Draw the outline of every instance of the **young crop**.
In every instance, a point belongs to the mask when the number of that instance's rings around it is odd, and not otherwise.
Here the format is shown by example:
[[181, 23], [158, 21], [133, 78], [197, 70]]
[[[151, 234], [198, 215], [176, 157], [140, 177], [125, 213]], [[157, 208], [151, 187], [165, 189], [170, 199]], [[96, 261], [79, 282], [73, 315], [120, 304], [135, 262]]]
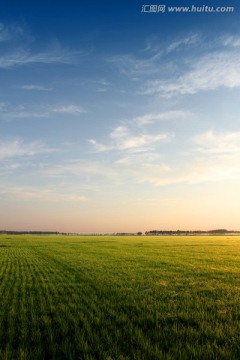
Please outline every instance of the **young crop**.
[[240, 359], [240, 318], [239, 314], [240, 282], [240, 238], [236, 236], [188, 237], [144, 236], [140, 237], [94, 236], [54, 236], [20, 235], [12, 236], [0, 235], [0, 286], [1, 296], [0, 319], [0, 359], [32, 359], [36, 360], [49, 359], [117, 360], [147, 359]]

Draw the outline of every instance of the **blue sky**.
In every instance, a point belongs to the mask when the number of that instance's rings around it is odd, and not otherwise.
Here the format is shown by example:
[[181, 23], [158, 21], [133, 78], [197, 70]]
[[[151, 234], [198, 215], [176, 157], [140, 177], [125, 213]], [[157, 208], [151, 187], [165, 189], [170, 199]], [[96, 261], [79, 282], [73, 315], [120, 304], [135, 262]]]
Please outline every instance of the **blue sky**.
[[153, 1], [151, 5], [182, 6], [234, 6], [232, 13], [169, 13], [142, 13], [142, 5], [150, 5], [149, 1], [91, 1], [86, 2], [16, 2], [10, 1], [1, 7], [0, 19], [0, 228], [10, 230], [51, 230], [87, 233], [98, 232], [143, 231], [155, 229], [204, 229], [218, 228], [239, 229], [240, 131], [239, 121], [240, 73], [240, 4], [236, 1], [207, 2]]

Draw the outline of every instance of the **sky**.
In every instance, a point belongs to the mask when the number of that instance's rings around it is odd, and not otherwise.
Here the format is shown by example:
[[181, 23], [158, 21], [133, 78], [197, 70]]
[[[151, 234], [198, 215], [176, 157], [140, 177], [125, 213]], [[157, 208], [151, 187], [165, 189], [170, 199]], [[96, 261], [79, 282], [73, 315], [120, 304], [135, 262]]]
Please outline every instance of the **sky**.
[[[216, 1], [212, 0], [133, 0], [37, 1], [2, 1], [0, 13], [0, 230], [36, 230], [87, 233], [142, 232], [153, 230], [204, 230], [221, 228], [240, 230], [240, 2], [235, 0]], [[174, 8], [190, 6], [188, 11]]]

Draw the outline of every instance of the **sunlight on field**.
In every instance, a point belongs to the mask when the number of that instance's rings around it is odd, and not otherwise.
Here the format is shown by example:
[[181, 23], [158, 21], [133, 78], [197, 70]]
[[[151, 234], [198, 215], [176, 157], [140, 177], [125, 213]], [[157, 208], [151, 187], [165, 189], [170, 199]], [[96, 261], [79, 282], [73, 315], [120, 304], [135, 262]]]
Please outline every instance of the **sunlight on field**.
[[0, 235], [0, 284], [1, 296], [0, 359], [7, 359], [147, 359], [239, 359], [240, 349], [240, 237], [235, 236], [209, 237], [157, 237], [137, 236], [133, 237], [101, 236], [64, 236]]

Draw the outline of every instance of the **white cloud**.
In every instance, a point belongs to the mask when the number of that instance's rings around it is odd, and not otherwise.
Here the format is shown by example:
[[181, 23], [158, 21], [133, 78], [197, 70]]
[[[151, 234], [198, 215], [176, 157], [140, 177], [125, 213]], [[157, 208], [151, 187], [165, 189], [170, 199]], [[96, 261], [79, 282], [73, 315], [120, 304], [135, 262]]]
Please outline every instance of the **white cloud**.
[[199, 44], [201, 40], [201, 38], [200, 34], [192, 34], [188, 36], [187, 36], [173, 42], [166, 48], [166, 52], [169, 53], [174, 51], [183, 46], [192, 46], [196, 44]]
[[231, 89], [240, 87], [240, 61], [239, 63], [240, 52], [236, 50], [229, 51], [215, 52], [208, 55], [205, 55], [196, 61], [192, 60], [193, 64], [190, 69], [176, 79], [172, 80], [158, 80], [150, 81], [146, 87], [145, 92], [147, 94], [151, 94], [158, 93], [169, 98], [177, 94], [185, 95], [183, 94], [194, 94], [200, 91], [205, 91], [214, 90], [222, 87]]
[[141, 133], [137, 134], [133, 134], [128, 127], [124, 126], [117, 126], [110, 134], [110, 143], [108, 145], [99, 143], [93, 139], [88, 141], [93, 145], [96, 152], [102, 152], [111, 150], [128, 151], [138, 152], [139, 151], [149, 151], [149, 146], [156, 142], [163, 141], [169, 141], [173, 135], [165, 133], [153, 134], [155, 135]]
[[121, 176], [117, 168], [113, 166], [113, 162], [103, 161], [97, 161], [93, 159], [88, 161], [84, 160], [70, 160], [67, 162], [58, 165], [52, 166], [42, 171], [42, 175], [52, 178], [56, 178], [58, 182], [60, 178], [66, 179], [70, 178], [73, 183], [75, 180], [78, 185], [81, 184], [81, 188], [87, 190], [96, 191], [101, 183], [102, 184], [106, 185], [106, 181], [116, 184]]
[[162, 164], [158, 162], [155, 164], [148, 164], [148, 167], [145, 166], [145, 171], [139, 172], [138, 181], [141, 183], [147, 183], [156, 186], [165, 186], [179, 184], [193, 185], [211, 182], [224, 182], [226, 181], [240, 179], [240, 171], [239, 164], [240, 158], [239, 154], [231, 156], [218, 156], [206, 154], [200, 156], [198, 155], [193, 157], [187, 162], [179, 156], [177, 158], [175, 163], [167, 164]]
[[147, 166], [150, 164], [155, 164], [161, 162], [161, 156], [158, 154], [153, 152], [150, 152], [146, 153], [129, 153], [126, 155], [125, 155], [116, 161], [115, 160], [115, 164], [123, 166], [129, 166], [134, 167], [132, 166], [138, 167], [144, 164]]
[[87, 197], [84, 195], [73, 193], [64, 193], [51, 189], [38, 188], [25, 186], [24, 187], [18, 186], [14, 186], [10, 188], [6, 186], [2, 186], [0, 189], [0, 194], [2, 197], [6, 197], [11, 199], [25, 201], [29, 201], [34, 200], [46, 202], [60, 202], [64, 201], [69, 202], [83, 202], [87, 201]]
[[[168, 159], [167, 154], [163, 152], [162, 155], [157, 151], [139, 152], [128, 152], [118, 159], [112, 165], [117, 172], [118, 168], [121, 176], [135, 183], [144, 183], [156, 186], [163, 186], [179, 184], [191, 185], [209, 182], [222, 182], [231, 180], [240, 179], [240, 170], [239, 166], [240, 160], [240, 132], [234, 132], [216, 133], [209, 131], [193, 138], [192, 141], [198, 149], [190, 148], [188, 154], [181, 154], [181, 151], [172, 158]], [[127, 128], [123, 127], [115, 128], [114, 137], [121, 137], [127, 135]], [[188, 161], [185, 160], [188, 155]]]
[[193, 141], [199, 146], [198, 150], [202, 152], [205, 152], [215, 154], [224, 154], [239, 153], [240, 155], [240, 132], [234, 132], [214, 133], [214, 132], [210, 130], [193, 138]]
[[168, 45], [164, 44], [161, 38], [161, 37], [155, 35], [153, 36], [148, 37], [145, 42], [146, 44], [144, 51], [147, 52], [154, 54], [162, 54], [163, 56], [179, 49], [179, 48], [186, 47], [184, 48], [189, 47], [189, 48], [199, 44], [201, 41], [201, 34], [197, 33], [193, 33], [189, 34], [184, 35], [186, 36], [179, 37], [172, 42]]
[[43, 85], [38, 85], [30, 84], [32, 85], [28, 84], [30, 85], [23, 85], [18, 88], [20, 88], [24, 90], [30, 90], [45, 91], [51, 91], [52, 89], [53, 88], [42, 86]]
[[159, 71], [159, 67], [157, 65], [156, 67], [157, 61], [161, 57], [161, 53], [159, 52], [150, 57], [143, 58], [141, 59], [131, 54], [129, 54], [114, 56], [107, 61], [113, 64], [119, 68], [120, 72], [126, 75], [134, 76], [134, 78], [132, 79], [136, 79], [136, 76], [145, 75], [149, 75], [157, 73]]
[[171, 56], [173, 52], [178, 50], [183, 47], [190, 49], [197, 46], [201, 41], [201, 34], [195, 33], [183, 37], [173, 41], [170, 45], [166, 45], [162, 40], [156, 37], [151, 37], [146, 40], [146, 46], [144, 50], [138, 53], [132, 54], [125, 54], [112, 56], [108, 61], [116, 66], [122, 74], [128, 75], [133, 80], [140, 80], [143, 75], [150, 77], [159, 74], [165, 75], [172, 67], [176, 70], [176, 63], [173, 67], [171, 60], [165, 61]]
[[[111, 57], [109, 61], [119, 68], [120, 72], [126, 75], [133, 81], [138, 80], [138, 86], [137, 93], [144, 95], [159, 94], [166, 98], [170, 98], [176, 95], [194, 94], [203, 91], [210, 91], [222, 88], [232, 89], [240, 87], [240, 38], [235, 35], [230, 35], [205, 41], [200, 33], [194, 33], [178, 39], [168, 44], [164, 43], [160, 40], [152, 39], [148, 40], [146, 48], [141, 52], [133, 54], [125, 54]], [[178, 56], [173, 57], [173, 52], [178, 52]]]
[[109, 90], [106, 88], [101, 87], [103, 88], [96, 88], [96, 90], [94, 91], [101, 93], [106, 92]]
[[146, 134], [141, 134], [135, 135], [131, 134], [128, 128], [124, 126], [117, 126], [110, 135], [110, 138], [113, 139], [115, 146], [118, 150], [128, 150], [137, 148], [141, 148], [145, 146], [161, 140], [167, 140], [171, 137], [167, 134], [162, 133], [154, 135]]
[[[62, 47], [58, 41], [53, 41], [47, 45], [45, 49], [41, 51], [37, 51], [33, 50], [32, 44], [35, 40], [33, 36], [30, 34], [22, 27], [15, 24], [6, 25], [0, 22], [0, 43], [1, 47], [0, 64], [0, 68], [6, 69], [25, 65], [37, 63], [48, 64], [71, 64], [75, 62], [84, 53], [80, 51], [73, 51], [69, 49]], [[7, 41], [7, 46], [4, 45]]]
[[53, 151], [54, 150], [48, 148], [45, 144], [40, 141], [35, 141], [28, 143], [24, 143], [22, 140], [18, 139], [13, 139], [15, 140], [10, 140], [8, 141], [4, 140], [0, 140], [0, 159], [5, 159], [14, 157], [27, 156], [33, 156], [39, 153], [44, 153]]
[[62, 114], [78, 115], [88, 112], [84, 108], [78, 105], [68, 104], [70, 105], [59, 105], [55, 106], [51, 105], [39, 106], [33, 106], [30, 108], [28, 108], [24, 105], [19, 105], [14, 107], [10, 105], [7, 105], [3, 103], [0, 103], [0, 117], [4, 119], [9, 120], [29, 118], [47, 118], [51, 116], [51, 114], [57, 113]]
[[224, 37], [223, 38], [223, 44], [224, 46], [233, 47], [235, 48], [240, 47], [240, 37], [233, 35], [235, 36], [231, 35], [229, 35]]
[[148, 184], [152, 186], [164, 186], [180, 184], [192, 185], [210, 182], [222, 182], [231, 180], [240, 179], [240, 171], [239, 164], [240, 158], [239, 154], [232, 154], [232, 156], [215, 156], [215, 154], [201, 154], [195, 153], [193, 157], [191, 156], [188, 161], [179, 154], [175, 159], [168, 160], [165, 156], [155, 152], [142, 153], [122, 152], [123, 156], [113, 161], [109, 161], [107, 158], [100, 161], [74, 161], [47, 169], [45, 175], [59, 179], [61, 177], [65, 178], [70, 177], [73, 182], [73, 175], [78, 183], [85, 184], [92, 190], [96, 191], [107, 185], [108, 187], [117, 186], [121, 184]]
[[49, 113], [44, 111], [31, 111], [22, 109], [22, 110], [19, 109], [18, 111], [16, 108], [16, 111], [2, 113], [2, 117], [6, 119], [14, 119], [33, 118], [45, 118], [49, 116]]
[[75, 179], [78, 183], [85, 184], [92, 187], [95, 191], [103, 186], [116, 186], [120, 184], [148, 184], [151, 186], [163, 186], [179, 184], [193, 185], [210, 182], [223, 182], [231, 180], [240, 179], [240, 144], [240, 132], [230, 133], [220, 133], [206, 132], [193, 138], [187, 143], [195, 145], [182, 154], [181, 149], [173, 157], [168, 155], [165, 148], [160, 152], [154, 143], [163, 140], [148, 134], [149, 138], [143, 136], [147, 134], [139, 134], [139, 139], [133, 136], [128, 127], [124, 126], [119, 126], [114, 129], [110, 135], [110, 139], [108, 144], [98, 144], [94, 139], [91, 143], [97, 152], [102, 153], [108, 151], [114, 151], [110, 158], [108, 156], [86, 160], [71, 161], [65, 164], [45, 169], [45, 176], [67, 179], [68, 177], [72, 180]]
[[28, 51], [21, 50], [13, 53], [5, 54], [0, 56], [0, 68], [10, 68], [29, 64], [34, 63], [40, 63], [49, 64], [62, 63], [67, 64], [72, 63], [75, 59], [77, 55], [76, 53], [73, 53], [62, 50], [63, 51], [54, 51], [44, 52], [36, 54], [32, 54]]
[[111, 146], [98, 143], [96, 140], [92, 139], [91, 140], [90, 138], [89, 143], [92, 144], [96, 152], [103, 152], [111, 150], [113, 147]]
[[179, 184], [179, 183], [192, 185], [207, 182], [222, 182], [230, 180], [240, 179], [240, 170], [239, 166], [240, 160], [240, 132], [230, 132], [214, 133], [213, 131], [209, 131], [192, 138], [192, 141], [197, 147], [196, 151], [191, 150], [191, 155], [188, 162], [179, 155], [176, 159], [176, 164], [172, 163], [168, 168], [168, 171], [164, 173], [161, 169], [154, 169], [150, 163], [149, 166], [149, 171], [142, 172], [142, 176], [139, 177], [139, 180], [157, 186], [161, 186]]
[[193, 114], [192, 113], [186, 110], [171, 110], [165, 112], [145, 114], [145, 115], [134, 118], [133, 122], [134, 121], [139, 125], [145, 125], [153, 123], [157, 121], [166, 120], [168, 120], [183, 119], [188, 117]]
[[191, 168], [187, 171], [178, 174], [174, 174], [170, 172], [167, 176], [162, 172], [157, 175], [150, 172], [146, 174], [139, 178], [140, 182], [147, 183], [151, 184], [155, 186], [163, 186], [179, 184], [183, 184], [192, 185], [204, 183], [209, 182], [219, 182], [231, 180], [236, 179], [240, 179], [240, 171], [236, 166], [230, 167], [226, 165], [217, 165], [212, 164], [210, 165], [197, 168]]
[[60, 113], [65, 113], [69, 114], [76, 115], [84, 113], [86, 113], [86, 110], [80, 106], [71, 104], [69, 105], [62, 105], [58, 107], [52, 109], [53, 112]]

